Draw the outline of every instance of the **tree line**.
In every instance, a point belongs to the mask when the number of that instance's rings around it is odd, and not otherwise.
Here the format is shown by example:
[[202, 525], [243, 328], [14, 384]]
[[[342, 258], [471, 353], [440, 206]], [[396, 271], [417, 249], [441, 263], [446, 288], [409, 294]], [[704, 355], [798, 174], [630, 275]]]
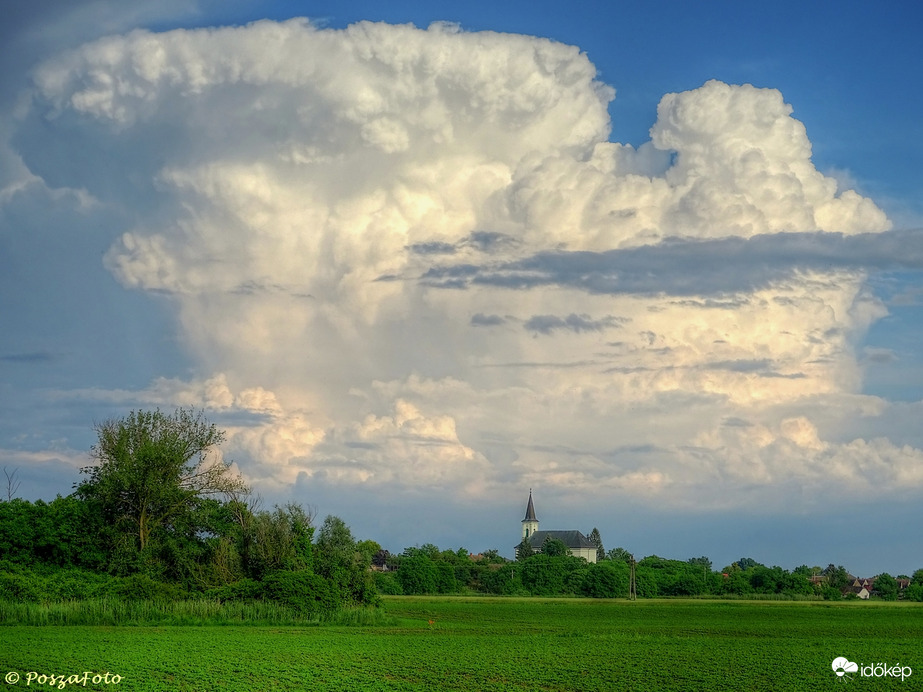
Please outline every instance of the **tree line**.
[[225, 435], [199, 411], [179, 408], [175, 413], [140, 411], [96, 425], [98, 440], [90, 452], [97, 463], [84, 468], [72, 494], [47, 502], [31, 502], [11, 497], [0, 503], [0, 599], [27, 601], [98, 598], [157, 599], [271, 600], [308, 615], [322, 615], [350, 605], [376, 605], [378, 598], [369, 569], [373, 555], [354, 539], [349, 528], [339, 517], [329, 516], [317, 528], [312, 513], [296, 503], [265, 509], [235, 471], [216, 452]]
[[[97, 442], [90, 451], [96, 463], [82, 469], [73, 493], [49, 502], [15, 499], [15, 475], [7, 472], [8, 498], [0, 503], [0, 599], [23, 601], [102, 598], [169, 600], [201, 598], [224, 602], [261, 600], [280, 603], [303, 615], [323, 615], [350, 606], [378, 605], [380, 594], [478, 594], [628, 598], [633, 580], [637, 597], [721, 596], [841, 599], [852, 581], [844, 566], [810, 567], [803, 565], [789, 571], [744, 558], [716, 571], [707, 557], [673, 560], [653, 555], [637, 561], [624, 547], [605, 551], [597, 528], [588, 535], [597, 548], [597, 563], [571, 556], [563, 542], [549, 538], [537, 553], [524, 540], [511, 562], [492, 549], [474, 556], [465, 549], [442, 550], [430, 543], [392, 555], [373, 540], [356, 541], [343, 519], [330, 515], [316, 528], [313, 512], [293, 503], [266, 509], [217, 451], [225, 436], [198, 411], [180, 408], [174, 413], [140, 411], [96, 425]], [[905, 599], [923, 601], [923, 568], [911, 577], [878, 575], [872, 594], [886, 600]], [[897, 579], [911, 581], [901, 592]]]
[[[714, 570], [710, 559], [703, 556], [682, 561], [651, 555], [635, 561], [631, 553], [621, 547], [605, 552], [599, 540], [600, 555], [595, 563], [571, 556], [565, 544], [557, 539], [548, 539], [537, 553], [531, 548], [518, 550], [516, 561], [506, 560], [493, 551], [471, 556], [465, 549], [440, 551], [434, 544], [408, 548], [400, 554], [377, 558], [376, 585], [382, 593], [411, 595], [468, 592], [515, 596], [580, 596], [598, 598], [629, 598], [632, 567], [634, 562], [635, 595], [640, 598], [713, 596], [718, 597], [814, 599], [835, 600], [858, 598], [854, 593], [843, 593], [853, 582], [844, 566], [812, 567], [803, 565], [789, 571], [777, 566], [766, 566], [751, 558], [743, 558], [719, 570]], [[886, 574], [876, 577], [873, 595], [884, 600], [897, 600], [899, 593], [897, 579]], [[900, 596], [907, 600], [923, 601], [923, 572], [921, 568], [911, 577], [899, 576], [912, 581]]]

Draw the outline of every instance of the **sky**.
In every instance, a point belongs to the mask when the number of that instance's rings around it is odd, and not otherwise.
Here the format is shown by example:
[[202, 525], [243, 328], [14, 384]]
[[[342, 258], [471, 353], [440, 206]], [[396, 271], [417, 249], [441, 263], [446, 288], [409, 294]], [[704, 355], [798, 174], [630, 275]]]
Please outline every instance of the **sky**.
[[49, 500], [70, 492], [95, 440], [94, 425], [139, 409], [198, 407], [228, 435], [220, 451], [269, 506], [290, 501], [345, 519], [357, 539], [374, 539], [392, 552], [423, 543], [513, 556], [530, 489], [542, 529], [599, 529], [605, 547], [683, 560], [705, 554], [718, 568], [744, 556], [783, 567], [841, 564], [858, 576], [911, 573], [923, 566], [923, 428], [923, 273], [923, 49], [918, 39], [923, 10], [912, 3], [778, 3], [324, 2], [48, 0], [10, 4], [0, 34], [0, 464], [15, 475], [20, 498]]

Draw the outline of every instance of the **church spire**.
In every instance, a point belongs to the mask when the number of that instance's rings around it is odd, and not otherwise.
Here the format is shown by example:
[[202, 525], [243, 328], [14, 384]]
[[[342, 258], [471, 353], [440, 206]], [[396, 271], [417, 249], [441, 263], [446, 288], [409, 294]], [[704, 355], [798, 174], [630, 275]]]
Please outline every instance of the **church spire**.
[[531, 489], [530, 488], [528, 504], [525, 517], [523, 521], [533, 521], [537, 522], [534, 509]]
[[538, 529], [539, 523], [536, 517], [532, 497], [531, 488], [530, 490], [528, 503], [527, 505], [525, 518], [522, 522], [522, 539], [529, 539]]

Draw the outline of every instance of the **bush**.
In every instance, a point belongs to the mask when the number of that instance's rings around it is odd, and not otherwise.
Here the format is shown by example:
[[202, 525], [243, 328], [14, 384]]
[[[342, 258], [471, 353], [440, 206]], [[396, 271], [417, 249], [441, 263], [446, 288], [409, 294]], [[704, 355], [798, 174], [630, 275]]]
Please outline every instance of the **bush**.
[[403, 595], [403, 591], [400, 583], [394, 574], [382, 572], [373, 572], [374, 583], [379, 593], [387, 595]]
[[118, 583], [116, 579], [108, 575], [75, 569], [64, 570], [48, 576], [45, 580], [44, 598], [55, 600], [80, 600], [103, 597], [112, 591]]
[[0, 599], [12, 602], [40, 601], [43, 588], [42, 580], [32, 573], [24, 571], [11, 572], [4, 571], [0, 573]]
[[630, 576], [628, 564], [621, 562], [608, 561], [591, 565], [583, 582], [582, 591], [584, 595], [595, 598], [610, 598], [627, 597]]
[[437, 580], [438, 576], [436, 564], [426, 555], [421, 553], [404, 558], [401, 562], [398, 572], [398, 577], [404, 594], [411, 595], [431, 594], [437, 592]]
[[154, 601], [169, 601], [182, 600], [188, 596], [180, 586], [156, 581], [147, 575], [139, 573], [121, 579], [121, 582], [112, 589], [118, 598], [129, 601], [139, 601], [143, 600]]
[[206, 598], [220, 602], [233, 601], [245, 601], [257, 599], [261, 597], [263, 593], [263, 584], [252, 579], [245, 578], [238, 581], [223, 586], [210, 589], [205, 593]]
[[436, 584], [437, 591], [441, 594], [453, 593], [458, 591], [458, 584], [456, 580], [454, 567], [446, 563], [437, 563]]
[[521, 582], [521, 564], [502, 565], [499, 569], [490, 569], [484, 572], [481, 578], [481, 589], [488, 593], [499, 595], [511, 596], [530, 595]]
[[339, 609], [342, 605], [339, 593], [327, 580], [309, 570], [300, 570], [296, 571], [275, 571], [266, 576], [263, 582], [263, 597], [276, 601], [307, 615], [322, 615], [329, 614]]

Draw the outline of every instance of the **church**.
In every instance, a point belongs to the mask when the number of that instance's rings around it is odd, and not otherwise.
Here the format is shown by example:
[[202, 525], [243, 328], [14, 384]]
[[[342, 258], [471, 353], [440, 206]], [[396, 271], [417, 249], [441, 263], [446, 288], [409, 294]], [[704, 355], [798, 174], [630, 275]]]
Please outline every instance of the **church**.
[[531, 490], [530, 491], [525, 517], [522, 523], [522, 539], [528, 541], [534, 552], [540, 552], [544, 542], [548, 538], [561, 540], [567, 547], [571, 555], [584, 558], [590, 563], [597, 563], [597, 546], [578, 530], [539, 530], [539, 523], [535, 513]]

